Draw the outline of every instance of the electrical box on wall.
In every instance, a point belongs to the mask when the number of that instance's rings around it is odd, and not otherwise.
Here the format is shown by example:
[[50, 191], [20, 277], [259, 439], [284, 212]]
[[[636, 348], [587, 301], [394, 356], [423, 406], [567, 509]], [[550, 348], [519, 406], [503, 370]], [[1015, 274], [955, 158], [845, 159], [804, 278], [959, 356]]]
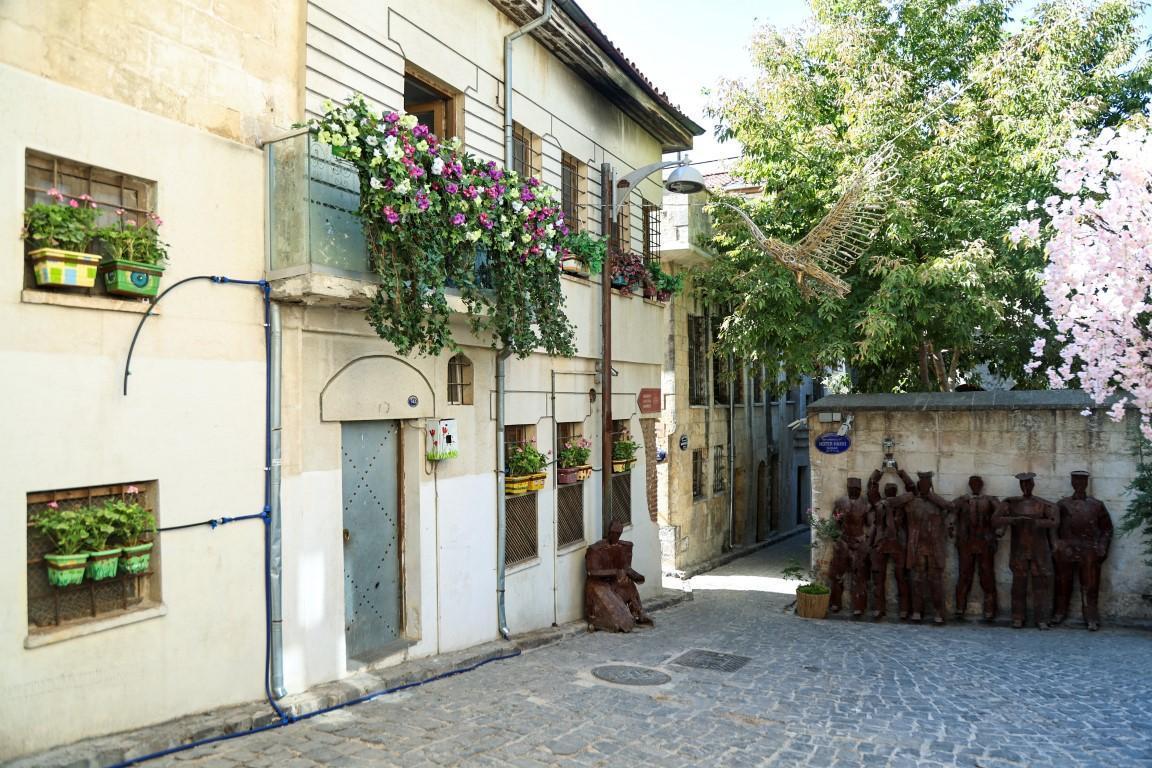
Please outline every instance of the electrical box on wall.
[[427, 448], [426, 455], [429, 460], [435, 461], [458, 457], [459, 453], [459, 448], [456, 419], [432, 419], [427, 421], [426, 431], [427, 435]]

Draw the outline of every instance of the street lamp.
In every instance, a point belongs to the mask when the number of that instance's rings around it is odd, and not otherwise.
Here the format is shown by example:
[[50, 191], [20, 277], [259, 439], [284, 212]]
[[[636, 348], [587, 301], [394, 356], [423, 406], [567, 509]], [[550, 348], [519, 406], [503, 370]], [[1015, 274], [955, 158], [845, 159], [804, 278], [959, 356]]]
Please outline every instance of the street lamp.
[[684, 159], [650, 164], [634, 170], [613, 183], [613, 174], [610, 164], [604, 163], [601, 168], [602, 188], [607, 199], [603, 201], [602, 216], [603, 231], [608, 234], [608, 252], [601, 278], [602, 318], [602, 356], [601, 367], [602, 389], [602, 494], [601, 498], [602, 528], [606, 531], [612, 512], [612, 373], [611, 314], [611, 258], [614, 251], [619, 250], [617, 223], [618, 214], [633, 185], [654, 173], [669, 168], [676, 168], [664, 182], [664, 188], [670, 192], [681, 194], [691, 194], [703, 191], [706, 186], [702, 175]]

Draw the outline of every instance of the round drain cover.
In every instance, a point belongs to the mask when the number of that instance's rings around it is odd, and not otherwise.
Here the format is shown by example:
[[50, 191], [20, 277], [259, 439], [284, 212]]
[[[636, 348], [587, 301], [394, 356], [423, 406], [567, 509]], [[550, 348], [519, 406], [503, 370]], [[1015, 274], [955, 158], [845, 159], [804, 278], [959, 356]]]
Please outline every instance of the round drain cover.
[[593, 668], [592, 673], [596, 678], [616, 684], [638, 686], [648, 686], [665, 684], [671, 680], [670, 676], [657, 670], [644, 667], [627, 665], [606, 665]]

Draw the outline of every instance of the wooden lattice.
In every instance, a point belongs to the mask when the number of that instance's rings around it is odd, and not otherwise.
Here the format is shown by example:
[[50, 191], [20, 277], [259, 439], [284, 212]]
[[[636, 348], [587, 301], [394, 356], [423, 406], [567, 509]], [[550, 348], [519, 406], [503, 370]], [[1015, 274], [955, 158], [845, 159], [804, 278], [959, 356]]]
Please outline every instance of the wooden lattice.
[[584, 537], [584, 483], [579, 483], [559, 486], [557, 490], [557, 546], [561, 547], [582, 541]]
[[538, 557], [537, 493], [533, 492], [506, 498], [505, 556], [505, 565], [511, 565], [533, 559]]

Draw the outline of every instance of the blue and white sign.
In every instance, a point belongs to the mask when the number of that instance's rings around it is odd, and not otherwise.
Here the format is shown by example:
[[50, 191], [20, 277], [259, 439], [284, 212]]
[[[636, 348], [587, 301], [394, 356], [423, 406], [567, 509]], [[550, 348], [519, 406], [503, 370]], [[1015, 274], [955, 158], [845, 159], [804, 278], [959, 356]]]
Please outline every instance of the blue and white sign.
[[837, 454], [845, 452], [851, 447], [851, 439], [847, 436], [840, 435], [835, 432], [829, 432], [820, 435], [815, 440], [815, 447], [819, 451], [826, 454]]

